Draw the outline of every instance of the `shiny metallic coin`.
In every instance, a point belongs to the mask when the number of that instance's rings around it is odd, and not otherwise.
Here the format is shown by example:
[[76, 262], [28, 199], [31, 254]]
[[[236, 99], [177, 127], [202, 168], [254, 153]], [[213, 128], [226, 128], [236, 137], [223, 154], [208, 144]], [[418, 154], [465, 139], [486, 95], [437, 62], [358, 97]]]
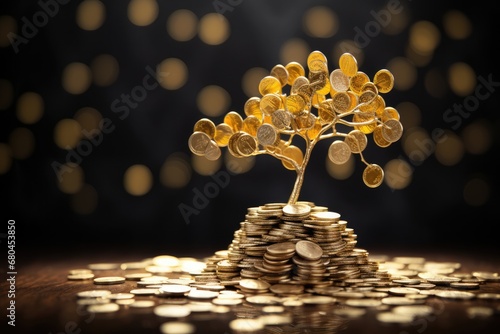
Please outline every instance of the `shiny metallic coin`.
[[120, 308], [118, 304], [114, 303], [106, 303], [104, 304], [98, 304], [90, 305], [87, 307], [87, 311], [91, 313], [108, 313], [117, 312]]
[[113, 293], [108, 295], [105, 297], [112, 300], [127, 299], [132, 299], [136, 296], [134, 294], [130, 293]]
[[376, 315], [377, 320], [381, 322], [388, 323], [401, 323], [399, 324], [411, 323], [414, 319], [413, 315], [407, 314], [402, 314], [390, 312], [381, 312]]
[[463, 291], [447, 290], [440, 290], [435, 293], [436, 297], [451, 299], [471, 299], [475, 298], [475, 294], [470, 292]]
[[79, 274], [71, 274], [67, 275], [67, 279], [70, 280], [89, 280], [94, 278], [96, 276], [92, 273], [81, 273]]
[[103, 277], [98, 277], [94, 278], [94, 284], [106, 285], [121, 284], [125, 282], [125, 277], [117, 276], [105, 276]]
[[76, 275], [87, 274], [91, 274], [93, 273], [91, 269], [72, 269], [68, 271], [68, 275]]
[[160, 304], [154, 308], [154, 314], [161, 317], [178, 318], [187, 317], [190, 313], [191, 315], [191, 310], [188, 306], [184, 305], [176, 305], [164, 304]]
[[81, 291], [77, 293], [77, 297], [82, 298], [102, 298], [107, 296], [111, 294], [112, 292], [109, 290], [88, 290], [84, 291]]
[[320, 259], [323, 254], [323, 251], [321, 247], [317, 244], [313, 242], [305, 240], [301, 240], [297, 242], [295, 246], [297, 254], [303, 258], [307, 260], [311, 260], [312, 261]]
[[128, 299], [120, 299], [114, 300], [114, 304], [115, 303], [119, 305], [128, 306], [135, 302], [135, 299], [131, 298], [126, 298]]
[[263, 321], [258, 318], [238, 318], [240, 319], [235, 319], [230, 321], [229, 325], [230, 329], [237, 333], [247, 333], [256, 332], [264, 329], [265, 325]]
[[163, 334], [191, 334], [196, 332], [196, 328], [193, 324], [185, 322], [177, 321], [171, 321], [173, 322], [168, 322], [160, 324], [160, 332]]
[[130, 293], [135, 295], [146, 296], [154, 295], [158, 292], [159, 288], [136, 288], [138, 289], [134, 289], [130, 290]]
[[450, 287], [458, 289], [478, 289], [480, 284], [478, 283], [473, 283], [455, 282], [451, 282], [450, 285]]
[[149, 308], [155, 306], [155, 301], [151, 300], [134, 300], [134, 302], [128, 305], [132, 308]]
[[143, 278], [147, 277], [151, 277], [152, 275], [152, 273], [128, 273], [130, 274], [125, 274], [124, 276], [126, 280], [138, 281], [142, 279]]

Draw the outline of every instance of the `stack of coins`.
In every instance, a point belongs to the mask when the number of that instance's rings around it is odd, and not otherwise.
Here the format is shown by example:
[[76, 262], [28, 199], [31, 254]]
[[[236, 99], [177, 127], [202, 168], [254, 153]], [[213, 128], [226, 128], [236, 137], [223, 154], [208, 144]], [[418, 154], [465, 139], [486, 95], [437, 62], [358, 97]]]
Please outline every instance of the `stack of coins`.
[[240, 227], [234, 234], [234, 238], [226, 251], [219, 251], [207, 260], [207, 266], [196, 279], [199, 282], [216, 280], [224, 285], [238, 285], [241, 280], [257, 280], [271, 284], [299, 285], [314, 289], [332, 286], [346, 286], [354, 279], [373, 279], [379, 282], [389, 282], [392, 276], [386, 271], [379, 269], [378, 262], [368, 260], [368, 251], [356, 247], [357, 240], [353, 229], [347, 227], [347, 223], [338, 213], [330, 211], [326, 207], [318, 206], [311, 202], [300, 201], [295, 204], [277, 203], [269, 203], [261, 206], [249, 208], [244, 221], [240, 223]]

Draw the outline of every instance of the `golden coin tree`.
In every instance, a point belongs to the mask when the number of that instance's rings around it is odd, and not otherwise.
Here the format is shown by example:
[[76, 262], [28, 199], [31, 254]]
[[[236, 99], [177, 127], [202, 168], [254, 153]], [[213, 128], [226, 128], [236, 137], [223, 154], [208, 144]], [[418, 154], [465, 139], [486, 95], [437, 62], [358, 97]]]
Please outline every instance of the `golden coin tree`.
[[[383, 170], [378, 164], [368, 163], [362, 156], [368, 142], [367, 135], [372, 135], [373, 140], [377, 146], [384, 148], [399, 140], [403, 131], [398, 112], [395, 108], [386, 105], [382, 95], [391, 91], [394, 84], [394, 77], [388, 69], [382, 69], [376, 72], [371, 81], [369, 76], [358, 69], [357, 61], [351, 53], [343, 53], [339, 59], [339, 68], [329, 72], [327, 59], [321, 51], [312, 51], [307, 58], [307, 71], [299, 62], [291, 62], [284, 66], [280, 64], [273, 67], [268, 75], [260, 80], [258, 88], [261, 96], [248, 98], [244, 106], [245, 119], [235, 111], [228, 112], [221, 123], [216, 125], [211, 119], [203, 118], [196, 122], [188, 142], [191, 152], [196, 155], [203, 156], [210, 160], [217, 160], [221, 155], [221, 147], [226, 147], [232, 155], [238, 158], [267, 154], [280, 160], [285, 168], [296, 172], [296, 181], [287, 204], [294, 204], [298, 201], [307, 165], [314, 147], [320, 140], [333, 139], [328, 151], [328, 158], [335, 164], [345, 164], [353, 154], [357, 154], [366, 166], [363, 173], [363, 181], [368, 187], [375, 188], [382, 183], [384, 176]], [[293, 144], [296, 137], [302, 138], [305, 142], [303, 150], [298, 146]]]

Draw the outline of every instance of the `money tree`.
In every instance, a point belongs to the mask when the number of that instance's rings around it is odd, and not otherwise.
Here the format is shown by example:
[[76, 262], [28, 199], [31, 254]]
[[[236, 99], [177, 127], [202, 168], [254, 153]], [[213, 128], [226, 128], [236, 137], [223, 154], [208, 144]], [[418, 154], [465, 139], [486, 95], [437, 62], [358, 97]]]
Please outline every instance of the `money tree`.
[[[307, 71], [299, 62], [291, 62], [286, 65], [279, 64], [273, 67], [268, 75], [259, 80], [258, 90], [261, 96], [251, 97], [244, 104], [245, 119], [239, 113], [232, 111], [225, 115], [222, 123], [216, 125], [211, 119], [203, 118], [197, 121], [188, 142], [191, 152], [196, 155], [203, 156], [210, 160], [217, 160], [221, 155], [221, 147], [227, 147], [229, 153], [238, 158], [267, 154], [280, 160], [285, 168], [296, 172], [296, 180], [287, 204], [295, 204], [298, 200], [303, 183], [306, 169], [314, 147], [319, 141], [328, 139], [332, 140], [328, 150], [328, 157], [335, 164], [347, 163], [352, 154], [357, 154], [366, 166], [363, 172], [363, 181], [368, 187], [375, 188], [382, 183], [385, 173], [379, 165], [367, 162], [362, 155], [368, 142], [367, 135], [372, 135], [373, 140], [377, 146], [384, 148], [399, 140], [403, 131], [398, 112], [395, 108], [386, 105], [382, 95], [391, 91], [394, 84], [394, 77], [388, 69], [382, 69], [376, 72], [371, 79], [366, 73], [358, 70], [358, 62], [351, 53], [343, 53], [339, 59], [339, 68], [329, 72], [327, 59], [321, 51], [313, 51], [307, 56]], [[298, 147], [295, 140], [300, 136], [305, 144]]]

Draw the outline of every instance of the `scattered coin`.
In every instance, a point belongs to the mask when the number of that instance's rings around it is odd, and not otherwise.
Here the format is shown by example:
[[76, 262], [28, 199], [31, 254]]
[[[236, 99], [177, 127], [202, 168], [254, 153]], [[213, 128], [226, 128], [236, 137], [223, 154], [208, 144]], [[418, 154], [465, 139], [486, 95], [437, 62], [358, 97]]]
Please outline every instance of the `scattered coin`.
[[178, 318], [186, 317], [187, 316], [191, 313], [191, 310], [188, 306], [184, 305], [178, 305], [160, 304], [154, 308], [154, 314], [161, 317]]
[[160, 325], [160, 332], [163, 334], [191, 334], [196, 332], [196, 328], [193, 324], [185, 322], [175, 321], [171, 321], [173, 322], [167, 322]]
[[77, 293], [77, 296], [81, 298], [99, 298], [106, 297], [112, 293], [110, 290], [87, 290], [85, 291], [81, 291]]
[[117, 312], [120, 308], [118, 304], [114, 303], [105, 303], [103, 304], [98, 304], [90, 305], [87, 307], [87, 311], [91, 313], [108, 313]]
[[107, 276], [103, 277], [98, 277], [94, 278], [94, 284], [110, 285], [117, 284], [121, 284], [125, 282], [125, 277], [117, 276]]

